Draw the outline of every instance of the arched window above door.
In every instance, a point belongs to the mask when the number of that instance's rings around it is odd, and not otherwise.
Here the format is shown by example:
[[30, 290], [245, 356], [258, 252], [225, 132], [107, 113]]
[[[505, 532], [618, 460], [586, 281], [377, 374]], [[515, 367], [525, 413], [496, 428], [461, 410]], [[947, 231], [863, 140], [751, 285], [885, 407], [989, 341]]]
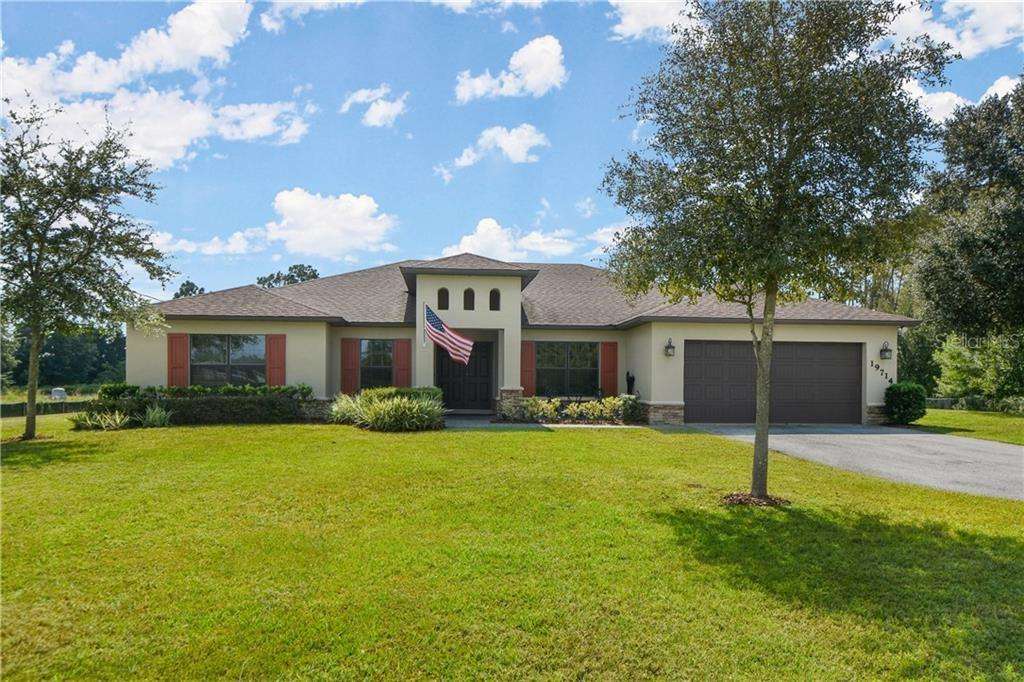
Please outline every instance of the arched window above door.
[[463, 310], [475, 310], [475, 293], [472, 288], [468, 288], [464, 290], [463, 301]]
[[492, 311], [500, 311], [500, 293], [499, 289], [495, 288], [490, 291], [489, 298], [489, 309]]
[[449, 310], [449, 292], [447, 288], [440, 288], [437, 293], [437, 310]]

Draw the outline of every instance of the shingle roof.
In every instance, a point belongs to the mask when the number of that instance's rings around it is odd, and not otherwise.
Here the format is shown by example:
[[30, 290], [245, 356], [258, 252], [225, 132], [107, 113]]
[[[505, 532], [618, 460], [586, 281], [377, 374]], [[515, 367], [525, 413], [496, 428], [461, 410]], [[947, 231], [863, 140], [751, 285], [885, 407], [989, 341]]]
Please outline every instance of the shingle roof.
[[324, 311], [280, 294], [280, 290], [270, 290], [254, 285], [243, 286], [159, 303], [155, 306], [165, 315], [169, 317], [255, 318], [310, 319], [318, 319], [329, 317]]
[[[632, 302], [617, 290], [604, 270], [582, 264], [508, 263], [466, 253], [433, 261], [404, 261], [268, 290], [252, 285], [160, 303], [156, 306], [169, 317], [320, 319], [335, 323], [379, 325], [413, 325], [415, 321], [415, 299], [402, 272], [442, 269], [458, 272], [482, 271], [524, 275], [523, 320], [524, 326], [578, 327], [628, 327], [652, 320], [708, 322], [713, 321], [746, 321], [744, 307], [705, 296], [692, 305], [686, 302], [671, 304], [654, 290]], [[782, 322], [915, 325], [914, 319], [828, 301], [809, 300], [779, 307], [777, 317]]]

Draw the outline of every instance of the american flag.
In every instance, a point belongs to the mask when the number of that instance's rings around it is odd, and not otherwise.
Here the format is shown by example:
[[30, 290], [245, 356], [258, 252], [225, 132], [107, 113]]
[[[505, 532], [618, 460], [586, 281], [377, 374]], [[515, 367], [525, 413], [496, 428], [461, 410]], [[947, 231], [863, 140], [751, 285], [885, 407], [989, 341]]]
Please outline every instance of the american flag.
[[424, 327], [426, 335], [436, 344], [447, 350], [452, 360], [468, 366], [473, 345], [472, 341], [461, 336], [451, 330], [429, 306], [425, 304], [425, 322]]

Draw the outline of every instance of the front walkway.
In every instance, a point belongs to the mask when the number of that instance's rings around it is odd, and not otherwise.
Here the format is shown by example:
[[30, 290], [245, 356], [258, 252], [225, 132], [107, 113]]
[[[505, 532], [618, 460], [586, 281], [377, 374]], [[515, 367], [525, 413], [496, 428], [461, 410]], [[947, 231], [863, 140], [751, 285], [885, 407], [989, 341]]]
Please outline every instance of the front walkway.
[[[770, 448], [796, 457], [849, 470], [939, 489], [1024, 500], [1024, 447], [1009, 444], [893, 427], [849, 425], [804, 425], [800, 426], [772, 426], [769, 440]], [[754, 438], [752, 425], [701, 424], [703, 430], [752, 443]]]

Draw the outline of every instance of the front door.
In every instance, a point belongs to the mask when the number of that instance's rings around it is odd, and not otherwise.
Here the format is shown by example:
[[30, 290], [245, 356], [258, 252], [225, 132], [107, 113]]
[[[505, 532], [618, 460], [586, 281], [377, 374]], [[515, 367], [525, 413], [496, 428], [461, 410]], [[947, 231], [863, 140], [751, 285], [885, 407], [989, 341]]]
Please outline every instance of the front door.
[[442, 389], [445, 407], [449, 409], [490, 410], [493, 393], [492, 386], [492, 351], [493, 343], [476, 341], [473, 346], [468, 366], [453, 362], [445, 349], [436, 346], [435, 357], [435, 385]]

